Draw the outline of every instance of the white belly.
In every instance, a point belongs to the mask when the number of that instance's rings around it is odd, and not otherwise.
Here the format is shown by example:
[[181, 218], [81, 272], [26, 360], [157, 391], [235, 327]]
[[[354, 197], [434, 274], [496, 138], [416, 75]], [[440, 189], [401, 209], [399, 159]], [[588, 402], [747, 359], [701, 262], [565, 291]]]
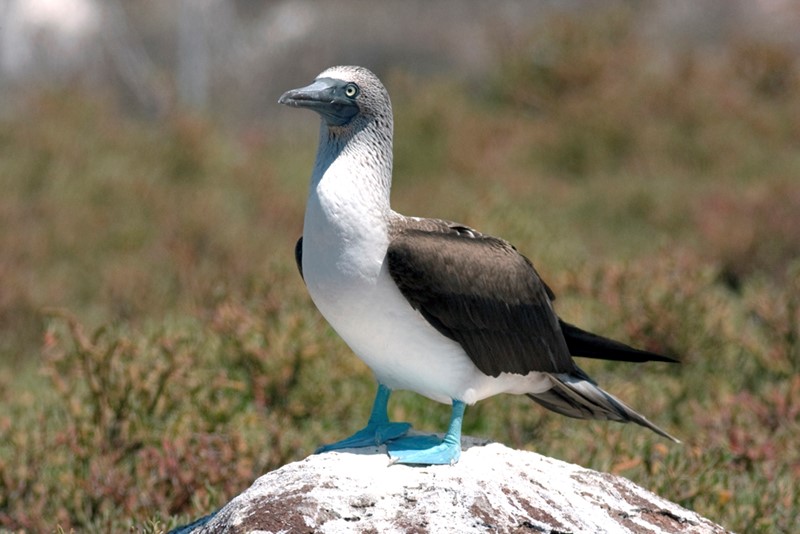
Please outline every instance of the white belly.
[[350, 347], [372, 370], [379, 381], [390, 388], [411, 390], [434, 400], [449, 404], [453, 398], [470, 404], [499, 393], [539, 393], [550, 389], [552, 383], [545, 373], [531, 373], [527, 375], [503, 374], [496, 378], [485, 375], [475, 366], [459, 344], [442, 335], [429, 324], [420, 313], [413, 309], [392, 280], [385, 262], [385, 245], [380, 254], [372, 257], [363, 250], [353, 255], [332, 250], [330, 240], [316, 250], [315, 239], [304, 236], [303, 269], [308, 290], [321, 313]]

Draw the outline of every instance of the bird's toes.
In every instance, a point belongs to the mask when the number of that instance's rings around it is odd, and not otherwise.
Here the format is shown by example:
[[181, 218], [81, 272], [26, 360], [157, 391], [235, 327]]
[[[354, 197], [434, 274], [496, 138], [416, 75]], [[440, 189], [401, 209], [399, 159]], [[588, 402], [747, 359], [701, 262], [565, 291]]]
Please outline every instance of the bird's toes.
[[461, 451], [461, 444], [452, 440], [441, 440], [435, 436], [413, 436], [391, 441], [387, 445], [392, 464], [425, 465], [451, 465], [456, 463], [460, 457]]
[[381, 445], [389, 441], [402, 437], [408, 432], [411, 427], [411, 423], [401, 422], [387, 422], [377, 424], [371, 423], [351, 436], [340, 441], [319, 447], [315, 452], [317, 454], [337, 450], [375, 446]]

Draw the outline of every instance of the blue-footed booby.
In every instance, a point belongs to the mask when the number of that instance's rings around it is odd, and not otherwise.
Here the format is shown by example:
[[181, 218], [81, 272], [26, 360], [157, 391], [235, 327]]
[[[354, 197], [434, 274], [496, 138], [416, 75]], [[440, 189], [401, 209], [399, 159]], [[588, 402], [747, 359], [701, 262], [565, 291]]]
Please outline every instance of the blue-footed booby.
[[[499, 393], [524, 394], [544, 407], [569, 417], [638, 423], [677, 443], [676, 439], [600, 387], [576, 365], [571, 355], [633, 362], [674, 360], [586, 332], [560, 319], [553, 309], [554, 294], [538, 275], [531, 262], [506, 241], [449, 221], [404, 216], [391, 209], [393, 118], [389, 94], [379, 79], [365, 67], [339, 66], [326, 69], [309, 86], [284, 92], [278, 103], [313, 110], [321, 116], [319, 143], [310, 183], [302, 236], [295, 249], [297, 264], [312, 300], [326, 319], [359, 358], [371, 368], [378, 382], [378, 390], [367, 426], [343, 441], [321, 447], [319, 451], [386, 444], [392, 461], [407, 464], [452, 464], [459, 460], [462, 417], [466, 406]], [[392, 390], [410, 390], [453, 407], [450, 424], [442, 441], [434, 436], [407, 436], [411, 424], [390, 421], [386, 408]]]

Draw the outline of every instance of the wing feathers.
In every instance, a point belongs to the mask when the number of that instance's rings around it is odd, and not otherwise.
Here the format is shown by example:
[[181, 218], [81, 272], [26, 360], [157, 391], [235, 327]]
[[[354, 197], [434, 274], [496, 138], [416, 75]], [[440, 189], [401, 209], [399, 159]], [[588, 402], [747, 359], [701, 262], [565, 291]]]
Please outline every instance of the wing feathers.
[[[547, 289], [529, 261], [505, 241], [480, 234], [460, 226], [451, 226], [441, 221], [404, 220], [406, 226], [392, 236], [387, 253], [389, 272], [400, 290], [410, 303], [442, 334], [460, 343], [477, 367], [491, 377], [506, 373], [526, 374], [532, 371], [553, 372], [570, 372], [575, 368], [551, 304]], [[424, 227], [408, 228], [409, 221], [415, 221]]]
[[303, 251], [303, 237], [301, 236], [296, 243], [294, 251], [296, 263], [299, 273], [303, 279], [302, 255]]

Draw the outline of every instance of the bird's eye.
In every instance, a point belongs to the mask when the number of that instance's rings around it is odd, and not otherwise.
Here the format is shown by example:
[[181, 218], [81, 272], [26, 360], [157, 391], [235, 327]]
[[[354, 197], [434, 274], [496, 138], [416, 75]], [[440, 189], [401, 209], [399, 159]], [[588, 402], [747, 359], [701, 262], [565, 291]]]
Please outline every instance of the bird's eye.
[[344, 91], [345, 96], [349, 98], [355, 98], [359, 93], [359, 88], [356, 84], [352, 83], [350, 83], [345, 86]]

